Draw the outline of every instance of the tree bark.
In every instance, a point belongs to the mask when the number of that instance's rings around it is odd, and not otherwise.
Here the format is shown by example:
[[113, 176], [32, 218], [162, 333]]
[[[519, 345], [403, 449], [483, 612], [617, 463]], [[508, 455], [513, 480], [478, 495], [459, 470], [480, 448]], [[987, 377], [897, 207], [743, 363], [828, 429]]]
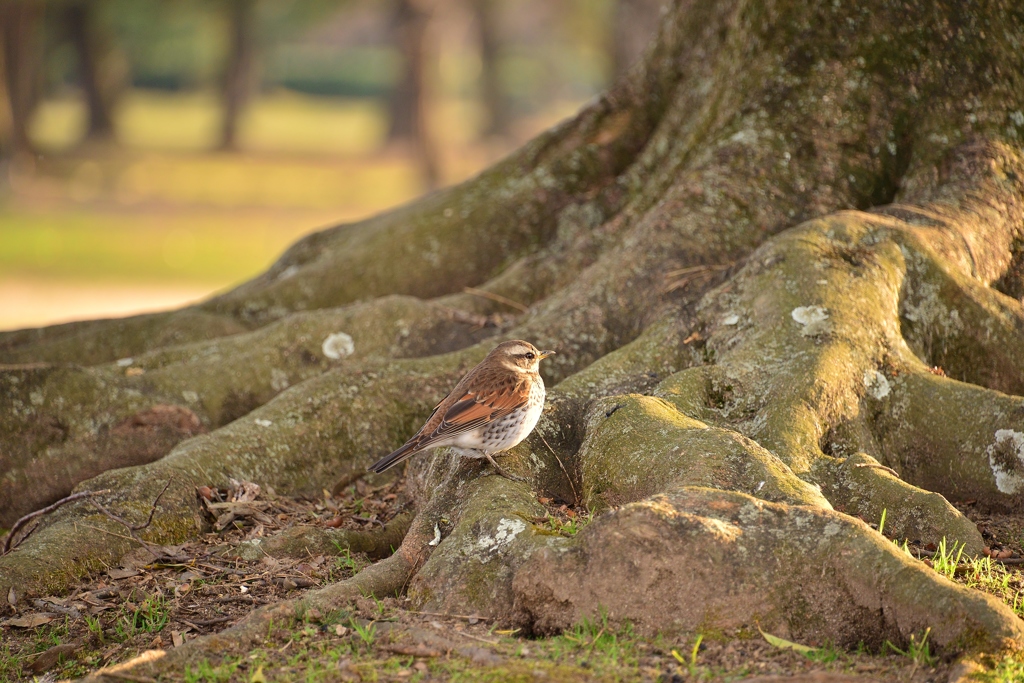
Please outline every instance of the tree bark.
[[[360, 471], [408, 437], [457, 380], [500, 339], [523, 338], [559, 352], [544, 368], [549, 403], [535, 432], [501, 461], [529, 484], [483, 474], [487, 467], [444, 451], [411, 459], [405, 475], [418, 509], [397, 552], [348, 581], [263, 612], [215, 640], [194, 640], [141, 673], [216, 656], [226, 637], [244, 644], [305, 607], [337, 608], [361, 593], [406, 594], [420, 610], [483, 615], [540, 635], [602, 613], [646, 633], [750, 626], [815, 644], [906, 644], [930, 627], [930, 644], [944, 655], [1024, 649], [1024, 623], [1000, 602], [945, 580], [891, 542], [948, 540], [975, 554], [984, 544], [978, 531], [949, 501], [973, 498], [982, 509], [1020, 511], [1024, 502], [1024, 309], [1015, 289], [1024, 245], [1024, 9], [1012, 2], [834, 3], [830, 0], [681, 2], [672, 5], [637, 70], [579, 113], [474, 179], [374, 219], [312, 235], [292, 247], [267, 273], [224, 295], [180, 312], [0, 334], [5, 360], [0, 438], [29, 463], [82, 451], [102, 454], [114, 427], [157, 404], [189, 408], [210, 432], [181, 440], [152, 464], [102, 473], [77, 488], [114, 491], [99, 498], [109, 507], [142, 511], [168, 486], [146, 539], [165, 543], [198, 533], [194, 486], [244, 478], [304, 496]], [[11, 585], [46, 591], [126, 552], [132, 541], [98, 531], [109, 522], [71, 504], [52, 514], [15, 554], [0, 558], [0, 594]], [[574, 538], [550, 535], [532, 521], [545, 513], [537, 494], [586, 505], [595, 519]], [[24, 460], [6, 466], [8, 481], [32, 481]], [[885, 514], [888, 539], [869, 527]], [[467, 285], [499, 297], [464, 293]]]
[[227, 15], [229, 36], [222, 87], [223, 114], [220, 135], [220, 148], [224, 150], [232, 150], [237, 148], [239, 123], [255, 86], [256, 62], [255, 31], [255, 20], [256, 0], [227, 0]]
[[86, 140], [108, 140], [114, 137], [114, 127], [110, 87], [106, 85], [101, 66], [102, 58], [95, 23], [94, 2], [74, 2], [63, 8], [64, 23], [77, 57], [80, 83], [85, 97], [88, 113]]
[[39, 77], [39, 33], [43, 7], [43, 2], [20, 1], [7, 3], [0, 7], [0, 28], [3, 32], [4, 68], [5, 88], [10, 110], [11, 147], [13, 154], [31, 154], [33, 149], [28, 133], [28, 124], [38, 99]]

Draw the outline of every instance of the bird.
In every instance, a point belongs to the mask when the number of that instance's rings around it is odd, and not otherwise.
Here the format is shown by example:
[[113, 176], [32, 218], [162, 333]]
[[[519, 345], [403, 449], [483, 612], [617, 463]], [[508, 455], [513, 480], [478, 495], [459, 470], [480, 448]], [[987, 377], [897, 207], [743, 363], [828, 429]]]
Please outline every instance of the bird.
[[504, 471], [493, 459], [492, 454], [510, 449], [525, 439], [535, 427], [543, 409], [546, 392], [539, 370], [540, 361], [552, 355], [555, 351], [541, 351], [527, 341], [513, 340], [500, 343], [476, 366], [467, 373], [447, 396], [438, 403], [425, 423], [404, 445], [371, 465], [369, 471], [380, 473], [425, 450], [448, 446], [463, 457], [486, 458], [499, 474], [515, 480], [522, 480]]

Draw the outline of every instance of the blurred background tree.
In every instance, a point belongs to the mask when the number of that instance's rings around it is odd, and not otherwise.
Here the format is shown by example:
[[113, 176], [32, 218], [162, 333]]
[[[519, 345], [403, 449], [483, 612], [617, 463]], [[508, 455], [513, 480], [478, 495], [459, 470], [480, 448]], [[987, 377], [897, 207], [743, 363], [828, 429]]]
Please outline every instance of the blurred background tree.
[[658, 24], [660, 0], [201, 0], [0, 0], [0, 329], [180, 304], [248, 278], [266, 266], [284, 246], [311, 230], [378, 211], [430, 189], [464, 179], [576, 109], [636, 60]]

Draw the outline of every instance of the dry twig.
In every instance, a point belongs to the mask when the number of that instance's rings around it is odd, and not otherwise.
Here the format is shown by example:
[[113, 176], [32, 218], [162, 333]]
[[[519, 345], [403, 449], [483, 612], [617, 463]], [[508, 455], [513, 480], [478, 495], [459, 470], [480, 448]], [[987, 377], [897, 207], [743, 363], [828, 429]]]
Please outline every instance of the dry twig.
[[498, 294], [471, 287], [464, 287], [463, 292], [469, 294], [504, 304], [517, 310], [523, 313], [528, 313], [528, 307], [518, 302]]
[[493, 619], [489, 617], [473, 615], [464, 615], [441, 613], [416, 611], [412, 610], [404, 610], [408, 613], [417, 615], [467, 620], [476, 620], [484, 622], [489, 621], [493, 621]]
[[725, 264], [699, 265], [673, 270], [665, 273], [665, 279], [668, 281], [662, 290], [665, 294], [685, 287], [691, 282], [697, 280], [708, 280], [716, 273], [726, 270], [731, 267], [734, 263], [727, 263]]
[[852, 466], [859, 468], [865, 468], [880, 469], [885, 471], [900, 479], [900, 475], [893, 469], [889, 467], [880, 464], [872, 463], [857, 463]]
[[28, 514], [17, 520], [5, 538], [3, 549], [0, 555], [5, 555], [27, 538], [31, 531], [16, 543], [12, 543], [18, 531], [31, 520], [49, 513], [70, 502], [80, 499], [111, 492], [108, 488], [103, 490], [79, 492], [65, 497], [46, 507]]
[[548, 443], [542, 434], [538, 430], [537, 434], [548, 449], [555, 458], [566, 477], [569, 483], [574, 496], [574, 505], [579, 505], [580, 501], [579, 495], [576, 489], [572, 478], [568, 473], [564, 465], [559, 457], [552, 447]]

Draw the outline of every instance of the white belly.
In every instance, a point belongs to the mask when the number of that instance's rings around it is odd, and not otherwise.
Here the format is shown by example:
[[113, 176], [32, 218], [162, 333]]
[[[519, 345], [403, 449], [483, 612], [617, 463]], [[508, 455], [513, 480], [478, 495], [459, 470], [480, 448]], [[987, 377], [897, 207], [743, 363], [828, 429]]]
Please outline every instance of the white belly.
[[452, 445], [461, 449], [471, 449], [480, 453], [464, 453], [464, 455], [480, 457], [484, 453], [491, 454], [509, 449], [523, 441], [532, 431], [538, 422], [543, 409], [546, 392], [542, 380], [534, 383], [529, 400], [525, 406], [476, 430], [458, 436]]

